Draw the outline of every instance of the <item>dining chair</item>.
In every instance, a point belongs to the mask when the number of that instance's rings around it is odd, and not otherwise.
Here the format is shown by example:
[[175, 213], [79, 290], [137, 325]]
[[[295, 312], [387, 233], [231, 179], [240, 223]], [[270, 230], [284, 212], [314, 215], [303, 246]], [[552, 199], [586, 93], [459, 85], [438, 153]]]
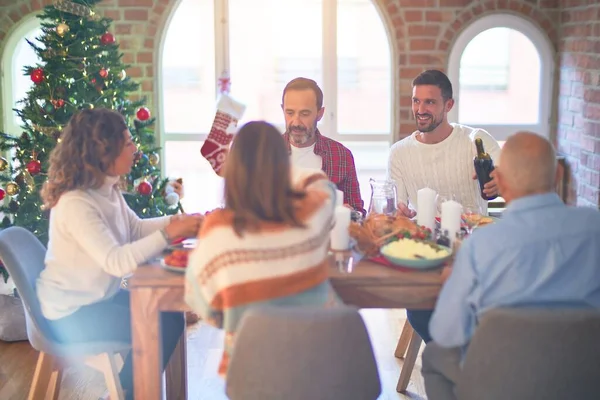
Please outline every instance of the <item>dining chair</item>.
[[497, 309], [489, 311], [483, 315], [466, 352], [461, 374], [455, 388], [456, 397], [460, 400], [525, 400], [536, 399], [553, 400], [574, 399], [583, 400], [600, 398], [600, 313], [597, 309], [557, 308], [524, 308], [520, 309]]
[[63, 368], [72, 363], [83, 363], [96, 369], [103, 373], [111, 399], [124, 399], [123, 392], [118, 376], [123, 364], [123, 355], [132, 348], [129, 343], [107, 342], [66, 343], [57, 340], [48, 322], [42, 314], [40, 304], [36, 294], [36, 281], [44, 267], [45, 247], [31, 232], [21, 227], [13, 226], [0, 231], [0, 258], [12, 278], [25, 309], [27, 334], [30, 343], [39, 353], [35, 372], [28, 396], [28, 400], [35, 400], [47, 398], [58, 399]]
[[258, 308], [247, 311], [239, 326], [226, 380], [226, 392], [231, 400], [307, 400], [343, 399], [348, 400], [369, 400], [378, 398], [381, 389], [377, 366], [366, 327], [357, 309], [345, 306], [331, 309], [296, 307], [272, 307]]
[[418, 355], [422, 343], [422, 339], [418, 333], [413, 329], [408, 320], [405, 320], [399, 340], [394, 354], [396, 358], [402, 359], [404, 360], [396, 389], [398, 393], [404, 393], [408, 386]]

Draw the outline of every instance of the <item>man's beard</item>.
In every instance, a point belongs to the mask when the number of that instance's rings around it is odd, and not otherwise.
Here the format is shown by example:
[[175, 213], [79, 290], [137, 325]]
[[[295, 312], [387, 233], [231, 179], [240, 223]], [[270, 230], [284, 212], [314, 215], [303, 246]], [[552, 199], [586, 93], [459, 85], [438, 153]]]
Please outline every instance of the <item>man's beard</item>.
[[302, 126], [289, 126], [287, 131], [289, 135], [290, 140], [293, 145], [300, 146], [304, 145], [311, 140], [314, 136], [316, 128], [310, 129], [306, 128]]
[[[416, 114], [415, 117], [417, 130], [418, 130], [423, 133], [427, 133], [432, 131], [434, 130], [442, 123], [443, 119], [443, 114], [438, 117], [439, 118], [434, 118], [432, 114]], [[422, 127], [419, 123], [418, 117], [421, 116], [429, 117], [429, 124]]]

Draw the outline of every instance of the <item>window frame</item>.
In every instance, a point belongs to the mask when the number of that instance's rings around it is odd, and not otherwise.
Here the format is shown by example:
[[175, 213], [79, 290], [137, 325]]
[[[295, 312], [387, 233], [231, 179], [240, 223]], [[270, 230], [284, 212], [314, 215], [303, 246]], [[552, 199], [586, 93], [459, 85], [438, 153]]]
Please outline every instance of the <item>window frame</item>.
[[24, 39], [28, 35], [41, 27], [40, 20], [37, 18], [38, 12], [34, 12], [24, 17], [14, 25], [7, 35], [4, 41], [4, 46], [0, 55], [0, 79], [2, 109], [1, 124], [2, 131], [11, 134], [16, 135], [21, 129], [20, 125], [16, 125], [14, 119], [14, 113], [13, 109], [16, 105], [13, 90], [13, 81], [15, 74], [22, 74], [22, 71], [17, 71], [13, 68], [14, 58], [14, 54], [17, 47]]
[[[323, 0], [322, 18], [323, 28], [323, 91], [326, 95], [326, 112], [319, 124], [319, 128], [326, 136], [341, 142], [387, 142], [391, 144], [395, 142], [398, 122], [396, 115], [398, 105], [396, 90], [391, 90], [389, 99], [390, 109], [390, 131], [385, 134], [342, 134], [337, 131], [337, 57], [336, 53], [337, 39], [337, 0]], [[155, 86], [157, 89], [156, 102], [159, 116], [156, 121], [158, 140], [163, 149], [167, 141], [205, 141], [209, 132], [193, 133], [166, 133], [164, 121], [160, 117], [164, 112], [163, 88], [161, 80], [163, 75], [163, 67], [162, 62], [164, 45], [170, 24], [179, 6], [184, 0], [179, 0], [172, 8], [167, 18], [159, 41], [157, 41]], [[229, 56], [229, 41], [228, 0], [214, 0], [215, 52], [215, 71], [217, 75], [228, 69], [230, 63]], [[390, 55], [390, 83], [394, 89], [398, 80], [396, 64], [397, 58], [397, 53], [394, 49], [395, 41], [391, 30], [391, 26], [378, 1], [370, 0], [380, 18], [388, 40]], [[280, 128], [284, 127], [283, 114], [280, 121], [272, 121]], [[165, 157], [161, 157], [161, 169], [165, 169]], [[215, 105], [218, 94], [218, 86], [215, 95]], [[215, 83], [220, 76], [214, 76]], [[327, 95], [334, 92], [335, 96]]]
[[478, 124], [477, 127], [484, 129], [494, 136], [496, 140], [503, 141], [516, 132], [522, 130], [532, 131], [547, 137], [551, 136], [550, 130], [552, 123], [552, 100], [554, 91], [555, 53], [553, 46], [548, 37], [539, 27], [524, 18], [512, 14], [502, 13], [495, 13], [480, 18], [468, 25], [459, 35], [451, 48], [448, 63], [448, 74], [454, 88], [455, 105], [448, 115], [450, 121], [458, 121], [460, 102], [459, 89], [460, 63], [463, 52], [472, 39], [486, 30], [499, 27], [506, 27], [520, 32], [530, 40], [538, 51], [540, 58], [540, 91], [538, 107], [539, 113], [539, 119], [537, 124], [489, 124], [484, 125]]

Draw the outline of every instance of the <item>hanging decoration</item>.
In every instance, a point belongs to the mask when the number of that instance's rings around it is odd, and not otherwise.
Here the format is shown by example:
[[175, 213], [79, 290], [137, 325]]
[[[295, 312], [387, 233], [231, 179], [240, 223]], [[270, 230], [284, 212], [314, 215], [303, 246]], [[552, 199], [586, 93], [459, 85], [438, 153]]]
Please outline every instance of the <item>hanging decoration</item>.
[[64, 37], [66, 33], [68, 33], [70, 30], [69, 26], [66, 23], [62, 22], [56, 27], [56, 31], [57, 33], [60, 37]]
[[145, 121], [149, 119], [151, 115], [149, 109], [145, 107], [141, 107], [137, 110], [136, 114], [137, 118], [141, 121]]
[[231, 86], [231, 82], [229, 72], [228, 70], [223, 70], [222, 74], [221, 75], [218, 80], [218, 86], [220, 95], [221, 94], [228, 94], [230, 91]]
[[13, 182], [9, 182], [6, 186], [6, 193], [10, 196], [14, 196], [18, 194], [19, 192], [19, 187], [17, 183]]
[[34, 83], [39, 85], [45, 80], [44, 71], [42, 68], [35, 68], [31, 73], [30, 78]]
[[54, 8], [58, 10], [82, 17], [96, 20], [101, 19], [90, 7], [67, 0], [56, 0], [54, 4]]
[[111, 33], [107, 32], [103, 34], [100, 39], [101, 44], [106, 46], [107, 45], [114, 44], [115, 42], [115, 37]]

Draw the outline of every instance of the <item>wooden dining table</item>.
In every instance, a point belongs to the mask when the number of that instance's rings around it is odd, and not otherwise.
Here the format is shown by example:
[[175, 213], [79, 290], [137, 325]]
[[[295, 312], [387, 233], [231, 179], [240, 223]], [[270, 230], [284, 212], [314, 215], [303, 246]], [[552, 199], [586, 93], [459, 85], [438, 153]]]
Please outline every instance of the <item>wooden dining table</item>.
[[[160, 323], [160, 313], [178, 311], [183, 313], [190, 310], [184, 299], [184, 274], [166, 270], [160, 266], [160, 262], [157, 260], [139, 268], [128, 280], [127, 286], [130, 291], [132, 320], [132, 345], [134, 376], [135, 399], [152, 400], [161, 400], [163, 392], [161, 369], [162, 361]], [[331, 257], [329, 277], [333, 288], [344, 303], [361, 308], [398, 308], [429, 309], [434, 307], [442, 284], [441, 270], [417, 271], [396, 268], [365, 260], [357, 261], [350, 272], [339, 269]], [[167, 399], [187, 399], [186, 354], [186, 336], [184, 332], [166, 369], [166, 391]]]

